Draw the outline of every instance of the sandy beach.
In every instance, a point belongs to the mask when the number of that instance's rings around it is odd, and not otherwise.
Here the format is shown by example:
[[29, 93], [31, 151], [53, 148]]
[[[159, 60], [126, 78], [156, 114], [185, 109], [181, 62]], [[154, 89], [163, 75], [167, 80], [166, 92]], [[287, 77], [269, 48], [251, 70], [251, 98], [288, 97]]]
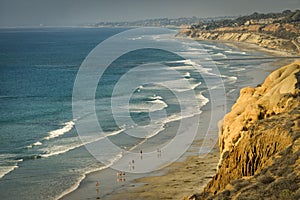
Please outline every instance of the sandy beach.
[[[192, 145], [189, 151], [182, 156], [178, 161], [160, 170], [146, 174], [137, 174], [131, 173], [124, 176], [124, 181], [121, 182], [116, 179], [116, 170], [108, 169], [102, 171], [89, 174], [87, 176], [76, 190], [65, 196], [61, 199], [67, 200], [86, 199], [125, 199], [129, 200], [134, 199], [141, 199], [145, 200], [149, 199], [179, 199], [202, 189], [216, 172], [217, 164], [219, 160], [219, 153], [218, 144], [216, 144], [212, 151], [202, 156], [198, 154], [199, 147], [207, 145], [208, 144], [203, 144], [203, 140], [199, 137]], [[276, 69], [283, 64], [289, 63], [296, 58], [291, 58], [285, 59], [281, 57], [290, 57], [291, 55], [284, 52], [269, 50], [252, 44], [244, 43], [231, 43], [221, 42], [227, 45], [238, 49], [242, 51], [247, 51], [262, 52], [271, 57], [277, 58], [279, 59], [272, 63], [268, 62], [260, 64], [264, 68], [260, 71], [255, 71], [247, 72], [249, 78], [254, 86], [261, 83], [269, 73]], [[209, 105], [205, 105], [203, 114], [205, 121], [209, 118]], [[97, 191], [95, 185], [98, 180], [100, 180], [100, 186]], [[219, 131], [215, 130], [212, 134], [217, 135]], [[229, 110], [232, 105], [228, 105], [228, 112]], [[203, 123], [200, 127], [207, 122], [203, 122]]]
[[[94, 172], [87, 175], [76, 190], [62, 197], [63, 200], [96, 199], [140, 199], [179, 199], [187, 195], [192, 191], [199, 190], [205, 186], [206, 184], [215, 173], [217, 164], [219, 159], [219, 150], [215, 140], [209, 140], [211, 144], [205, 144], [203, 139], [197, 137], [192, 144], [187, 152], [186, 152], [175, 162], [166, 167], [160, 169], [147, 174], [129, 173], [122, 177], [117, 177], [117, 173], [114, 169], [108, 168], [104, 170]], [[201, 116], [201, 120], [199, 125], [200, 129], [205, 129], [210, 118], [209, 103], [202, 109], [204, 110]], [[199, 154], [200, 147], [213, 147], [212, 151]], [[217, 129], [208, 133], [215, 138], [217, 134]], [[99, 187], [96, 187], [97, 180], [99, 183]], [[200, 130], [201, 134], [204, 130]]]
[[[195, 156], [189, 156], [183, 161], [174, 163], [166, 169], [166, 174], [158, 176], [150, 176], [134, 180], [132, 187], [124, 188], [108, 198], [104, 199], [128, 199], [126, 200], [135, 199], [147, 200], [154, 199], [180, 199], [185, 196], [191, 195], [193, 192], [200, 191], [204, 188], [207, 183], [215, 173], [217, 164], [219, 160], [219, 149], [217, 143], [213, 150], [213, 151], [203, 157]], [[294, 58], [281, 58], [284, 57], [290, 57], [294, 56], [288, 53], [279, 51], [266, 49], [253, 44], [243, 43], [237, 42], [235, 43], [221, 42], [227, 45], [238, 49], [242, 51], [256, 51], [265, 53], [270, 56], [275, 57], [280, 57], [275, 62], [271, 63], [263, 64], [264, 69], [264, 73], [253, 71], [248, 73], [249, 78], [252, 79], [253, 84], [261, 84], [267, 75], [279, 67], [298, 59]], [[198, 141], [198, 146], [201, 146], [201, 141]], [[141, 184], [138, 188], [135, 186]]]
[[[204, 156], [191, 156], [187, 157], [185, 161], [181, 162], [177, 162], [173, 163], [165, 169], [168, 173], [161, 175], [155, 175], [137, 179], [128, 187], [123, 188], [112, 195], [103, 199], [114, 199], [112, 200], [122, 199], [126, 200], [137, 199], [149, 200], [156, 199], [180, 199], [185, 196], [189, 195], [193, 191], [200, 191], [212, 177], [216, 171], [216, 165], [219, 159], [219, 153], [217, 145], [210, 153]], [[138, 185], [141, 184], [141, 186], [137, 187], [134, 185]], [[203, 141], [198, 141], [199, 145]]]

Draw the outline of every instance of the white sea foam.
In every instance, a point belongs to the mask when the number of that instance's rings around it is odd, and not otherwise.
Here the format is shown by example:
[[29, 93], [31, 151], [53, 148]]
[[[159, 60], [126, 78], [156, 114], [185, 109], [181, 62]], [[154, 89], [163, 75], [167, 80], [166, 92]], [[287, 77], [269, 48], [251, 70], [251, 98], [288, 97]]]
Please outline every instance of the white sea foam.
[[109, 160], [110, 164], [108, 165], [111, 166], [112, 165], [123, 157], [123, 155], [121, 151], [119, 154], [118, 154], [114, 157], [110, 159]]
[[33, 148], [35, 146], [40, 146], [43, 144], [39, 141], [36, 142], [30, 145], [26, 146], [26, 148]]
[[171, 64], [174, 63], [185, 63], [187, 61], [185, 60], [177, 60], [175, 61], [170, 61], [166, 62]]
[[70, 140], [66, 142], [69, 145], [61, 144], [62, 145], [57, 144], [49, 147], [49, 146], [42, 149], [46, 153], [39, 155], [44, 158], [52, 156], [54, 156], [68, 152], [72, 150], [91, 143], [96, 142], [107, 137], [111, 136], [116, 135], [124, 131], [126, 129], [121, 129], [116, 131], [115, 131], [99, 135], [100, 136], [92, 137], [85, 137], [79, 138], [83, 141], [81, 142], [80, 142], [78, 137], [68, 138], [69, 139], [65, 138], [64, 140]]
[[201, 91], [200, 93], [196, 95], [196, 98], [200, 100], [200, 105], [201, 107], [205, 105], [209, 102], [209, 99], [204, 96], [203, 95]]
[[171, 64], [174, 63], [181, 63], [185, 65], [181, 66], [172, 66], [173, 69], [178, 70], [182, 70], [197, 71], [201, 73], [208, 73], [209, 69], [204, 68], [199, 64], [198, 64], [195, 62], [189, 59], [185, 60], [181, 60], [168, 62], [166, 62]]
[[224, 51], [225, 53], [234, 54], [239, 54], [244, 55], [247, 53], [245, 52], [235, 51], [229, 50], [228, 51]]
[[233, 76], [229, 77], [226, 78], [228, 78], [230, 82], [235, 82], [237, 79], [237, 77]]
[[188, 52], [182, 52], [179, 54], [183, 55], [194, 56], [196, 55], [199, 56], [207, 55], [207, 52], [195, 51], [192, 51]]
[[168, 105], [168, 104], [164, 102], [160, 96], [157, 96], [156, 100], [155, 97], [149, 97], [152, 99], [149, 101], [147, 101], [143, 103], [135, 104], [130, 104], [129, 109], [131, 110], [129, 111], [134, 113], [149, 112], [153, 112], [161, 110], [169, 106]]
[[193, 70], [194, 72], [195, 68], [196, 67], [192, 66], [188, 65], [190, 66], [176, 66], [172, 67], [173, 69], [178, 70], [191, 70], [192, 71]]
[[155, 100], [162, 100], [163, 98], [163, 97], [155, 95], [152, 96], [148, 99]]
[[219, 50], [223, 50], [223, 49], [218, 47], [214, 45], [203, 44], [203, 46], [205, 46], [212, 49]]
[[42, 144], [42, 143], [38, 141], [33, 144], [35, 146], [41, 146]]
[[16, 165], [10, 166], [0, 166], [0, 179], [12, 171], [18, 168], [17, 163]]
[[48, 140], [49, 140], [60, 136], [68, 132], [74, 127], [75, 123], [74, 121], [70, 121], [65, 123], [64, 122], [64, 127], [60, 129], [54, 130], [48, 133], [48, 136], [43, 139]]
[[186, 72], [184, 75], [185, 78], [190, 78], [191, 77], [190, 72]]
[[232, 67], [230, 71], [229, 69], [229, 72], [237, 72], [244, 71], [247, 69], [240, 67]]
[[[192, 66], [192, 70], [193, 69], [199, 73], [204, 74], [211, 75], [215, 76], [215, 74], [208, 72], [211, 71], [211, 68], [204, 68], [202, 65], [195, 62], [189, 59], [187, 60], [185, 60], [184, 64], [188, 66]], [[210, 58], [206, 58], [209, 60], [210, 60]]]
[[156, 105], [161, 105], [158, 107], [164, 107], [164, 108], [169, 106], [163, 101], [159, 99], [155, 99], [157, 100], [149, 101], [148, 102], [155, 104], [150, 106], [153, 107], [153, 106], [156, 107]]
[[23, 159], [15, 160], [10, 160], [15, 157], [16, 157], [16, 154], [0, 154], [0, 179], [12, 171], [18, 168], [18, 163], [23, 161]]
[[136, 40], [140, 40], [144, 37], [141, 36], [140, 37], [128, 38], [130, 40], [134, 40], [132, 41]]
[[227, 56], [225, 54], [221, 53], [217, 53], [210, 56], [214, 57], [218, 57], [227, 58]]
[[191, 84], [191, 89], [194, 90], [195, 89], [202, 84], [200, 81], [199, 83]]

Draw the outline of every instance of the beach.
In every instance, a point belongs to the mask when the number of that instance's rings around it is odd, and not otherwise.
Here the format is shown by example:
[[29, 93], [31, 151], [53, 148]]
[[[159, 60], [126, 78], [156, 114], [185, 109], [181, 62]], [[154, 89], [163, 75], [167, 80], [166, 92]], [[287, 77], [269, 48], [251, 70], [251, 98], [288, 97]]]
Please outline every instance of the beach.
[[[190, 149], [176, 162], [160, 170], [145, 174], [139, 174], [129, 173], [125, 175], [126, 182], [118, 182], [116, 175], [117, 171], [110, 169], [89, 174], [81, 183], [79, 187], [73, 192], [63, 197], [64, 200], [79, 199], [94, 199], [98, 197], [102, 199], [175, 199], [180, 199], [196, 191], [201, 191], [216, 172], [217, 165], [219, 160], [219, 150], [217, 140], [212, 141], [214, 148], [210, 151], [202, 155], [198, 152], [200, 147], [208, 145], [203, 143], [203, 139], [199, 138], [193, 142]], [[283, 63], [288, 63], [292, 60], [280, 58], [287, 55], [278, 51], [270, 51], [254, 45], [242, 43], [236, 44], [232, 44], [222, 43], [226, 45], [233, 46], [241, 51], [260, 52], [267, 53], [269, 57], [281, 57], [274, 62], [261, 62], [259, 70], [248, 70], [244, 73], [247, 78], [246, 82], [242, 81], [240, 87], [248, 85], [255, 86], [263, 82], [268, 74], [279, 67]], [[203, 107], [202, 119], [206, 119], [200, 123], [200, 127], [204, 127], [210, 117], [211, 107], [210, 103]], [[229, 112], [238, 94], [232, 94], [227, 96], [227, 112]], [[210, 133], [216, 137], [218, 134], [218, 130], [214, 130]], [[99, 192], [95, 185], [98, 180], [100, 180]], [[112, 187], [107, 186], [107, 183], [111, 184]], [[107, 181], [107, 176], [112, 177]], [[214, 122], [215, 126], [219, 122]]]
[[177, 162], [173, 163], [165, 169], [168, 173], [161, 175], [151, 175], [147, 177], [141, 178], [135, 180], [127, 187], [121, 189], [115, 193], [108, 197], [103, 199], [143, 199], [147, 200], [154, 199], [180, 199], [185, 196], [189, 195], [193, 191], [200, 191], [212, 177], [216, 171], [216, 165], [218, 161], [219, 157], [218, 148], [214, 148], [213, 151], [202, 157], [200, 156], [191, 156], [187, 157], [185, 161], [181, 162]]
[[[78, 189], [61, 199], [95, 199], [98, 197], [102, 199], [170, 199], [179, 199], [191, 193], [191, 191], [196, 191], [201, 190], [216, 172], [216, 165], [219, 159], [219, 154], [218, 149], [216, 146], [211, 152], [204, 156], [188, 156], [184, 161], [180, 161], [173, 163], [169, 166], [161, 170], [145, 175], [126, 174], [124, 177], [127, 181], [123, 182], [118, 182], [116, 174], [117, 172], [113, 170], [109, 170], [105, 172], [89, 174]], [[117, 185], [116, 189], [107, 193], [105, 190], [108, 183]], [[108, 173], [111, 177], [112, 180], [105, 180], [103, 173]], [[100, 181], [99, 191], [96, 191], [96, 183], [99, 179]], [[202, 141], [198, 141], [198, 145]]]
[[[101, 199], [179, 199], [188, 194], [193, 190], [197, 190], [203, 188], [216, 171], [216, 167], [219, 157], [218, 145], [216, 144], [214, 140], [210, 140], [210, 144], [205, 144], [203, 139], [199, 139], [199, 138], [194, 140], [188, 151], [183, 154], [177, 161], [159, 170], [144, 174], [128, 173], [121, 177], [117, 176], [118, 171], [109, 168], [104, 170], [88, 174], [77, 189], [63, 197], [62, 200], [81, 199], [96, 199], [97, 197]], [[209, 105], [208, 105], [203, 108], [202, 119], [199, 125], [200, 129], [206, 127], [210, 118]], [[207, 152], [203, 151], [203, 154], [199, 154], [200, 147], [209, 149], [212, 148], [212, 150]], [[207, 133], [213, 137], [217, 136], [217, 130]], [[163, 152], [159, 156], [163, 157], [164, 156]], [[96, 187], [97, 180], [100, 184]]]

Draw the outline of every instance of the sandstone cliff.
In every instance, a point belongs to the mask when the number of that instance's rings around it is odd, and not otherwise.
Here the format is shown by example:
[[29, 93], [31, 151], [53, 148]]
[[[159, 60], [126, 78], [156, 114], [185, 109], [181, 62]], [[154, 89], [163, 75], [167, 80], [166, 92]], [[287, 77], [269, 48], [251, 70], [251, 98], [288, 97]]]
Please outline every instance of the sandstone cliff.
[[244, 28], [238, 27], [233, 29], [229, 27], [224, 28], [220, 28], [212, 31], [206, 31], [194, 29], [182, 29], [179, 34], [181, 36], [187, 36], [194, 39], [201, 40], [212, 40], [225, 41], [244, 42], [258, 45], [258, 46], [274, 50], [278, 50], [283, 51], [294, 54], [300, 54], [300, 38], [292, 39], [285, 39], [277, 37], [263, 33], [255, 32], [255, 30], [259, 28], [253, 26], [249, 26], [246, 30]]
[[293, 54], [300, 54], [300, 10], [290, 11], [292, 10], [286, 10], [281, 13], [254, 13], [250, 15], [243, 16], [233, 19], [226, 19], [214, 21], [200, 21], [196, 24], [194, 24], [187, 28], [180, 31], [178, 35], [183, 36], [187, 36], [194, 39], [201, 40], [213, 40], [243, 42], [251, 43], [268, 49], [284, 51]]
[[280, 68], [269, 75], [263, 84], [253, 88], [248, 87], [241, 90], [239, 98], [236, 103], [232, 108], [231, 112], [226, 115], [220, 124], [219, 143], [221, 156], [217, 172], [201, 194], [196, 194], [184, 199], [277, 199], [300, 199], [300, 89], [300, 62], [296, 62], [287, 66]]

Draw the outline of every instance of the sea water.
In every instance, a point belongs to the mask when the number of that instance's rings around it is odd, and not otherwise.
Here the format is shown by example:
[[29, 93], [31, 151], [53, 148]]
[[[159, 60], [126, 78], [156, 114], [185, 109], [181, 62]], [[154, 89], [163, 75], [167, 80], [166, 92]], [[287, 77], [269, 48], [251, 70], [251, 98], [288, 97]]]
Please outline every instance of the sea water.
[[[54, 199], [76, 187], [86, 174], [93, 171], [104, 169], [109, 166], [96, 160], [86, 149], [75, 128], [78, 119], [74, 119], [72, 112], [72, 95], [74, 83], [79, 67], [91, 50], [104, 40], [127, 29], [128, 28], [32, 28], [24, 29], [13, 28], [0, 30], [0, 172], [0, 199]], [[98, 119], [105, 137], [124, 150], [139, 151], [141, 144], [144, 150], [154, 151], [176, 136], [171, 131], [167, 131], [168, 126], [174, 128], [177, 122], [186, 117], [201, 115], [201, 108], [211, 101], [208, 89], [202, 76], [195, 72], [196, 63], [189, 59], [184, 59], [176, 54], [156, 49], [145, 49], [138, 51], [134, 51], [122, 56], [112, 63], [99, 82], [96, 93], [95, 106]], [[225, 45], [199, 41], [199, 45], [191, 46], [187, 43], [182, 46], [181, 53], [190, 58], [196, 58], [203, 52], [209, 53], [211, 61], [207, 62], [206, 58], [202, 58], [203, 66], [200, 66], [202, 73], [211, 73], [212, 64], [217, 67], [221, 75], [218, 75], [224, 83], [227, 104], [232, 104], [237, 97], [240, 88], [251, 83], [247, 76], [248, 71], [260, 70], [261, 61], [245, 59], [249, 57], [261, 56], [259, 53], [244, 52]], [[175, 79], [158, 80], [157, 84], [144, 84], [137, 87], [131, 95], [129, 105], [130, 115], [136, 126], [144, 128], [142, 132], [148, 133], [142, 137], [146, 139], [130, 137], [126, 134], [126, 130], [134, 130], [136, 127], [125, 120], [123, 124], [116, 124], [111, 108], [111, 98], [114, 87], [122, 76], [135, 67], [146, 63], [159, 63], [176, 70], [182, 74], [182, 79], [189, 81], [189, 87], [181, 84], [181, 80]], [[180, 104], [172, 92], [168, 88], [162, 87], [164, 81], [176, 86], [177, 92], [194, 91], [200, 109], [189, 108], [189, 99]], [[172, 45], [176, 39], [173, 34], [167, 35], [153, 35], [148, 38], [149, 43], [163, 39], [165, 44]], [[123, 155], [117, 152], [112, 156], [108, 149], [102, 148], [103, 153], [111, 163], [116, 162]], [[155, 123], [150, 125], [150, 117], [165, 109], [168, 116], [163, 118], [156, 118]], [[143, 72], [143, 76], [157, 76], [157, 74], [166, 73], [165, 69], [159, 69], [155, 71], [150, 69]], [[232, 58], [246, 58], [242, 61], [229, 60]], [[123, 98], [128, 94], [119, 94], [119, 99]], [[213, 90], [221, 86], [215, 85], [209, 90]], [[185, 109], [185, 116], [179, 111]], [[122, 116], [121, 109], [117, 116]], [[212, 79], [217, 75], [211, 74]], [[168, 78], [168, 73], [163, 75]]]

